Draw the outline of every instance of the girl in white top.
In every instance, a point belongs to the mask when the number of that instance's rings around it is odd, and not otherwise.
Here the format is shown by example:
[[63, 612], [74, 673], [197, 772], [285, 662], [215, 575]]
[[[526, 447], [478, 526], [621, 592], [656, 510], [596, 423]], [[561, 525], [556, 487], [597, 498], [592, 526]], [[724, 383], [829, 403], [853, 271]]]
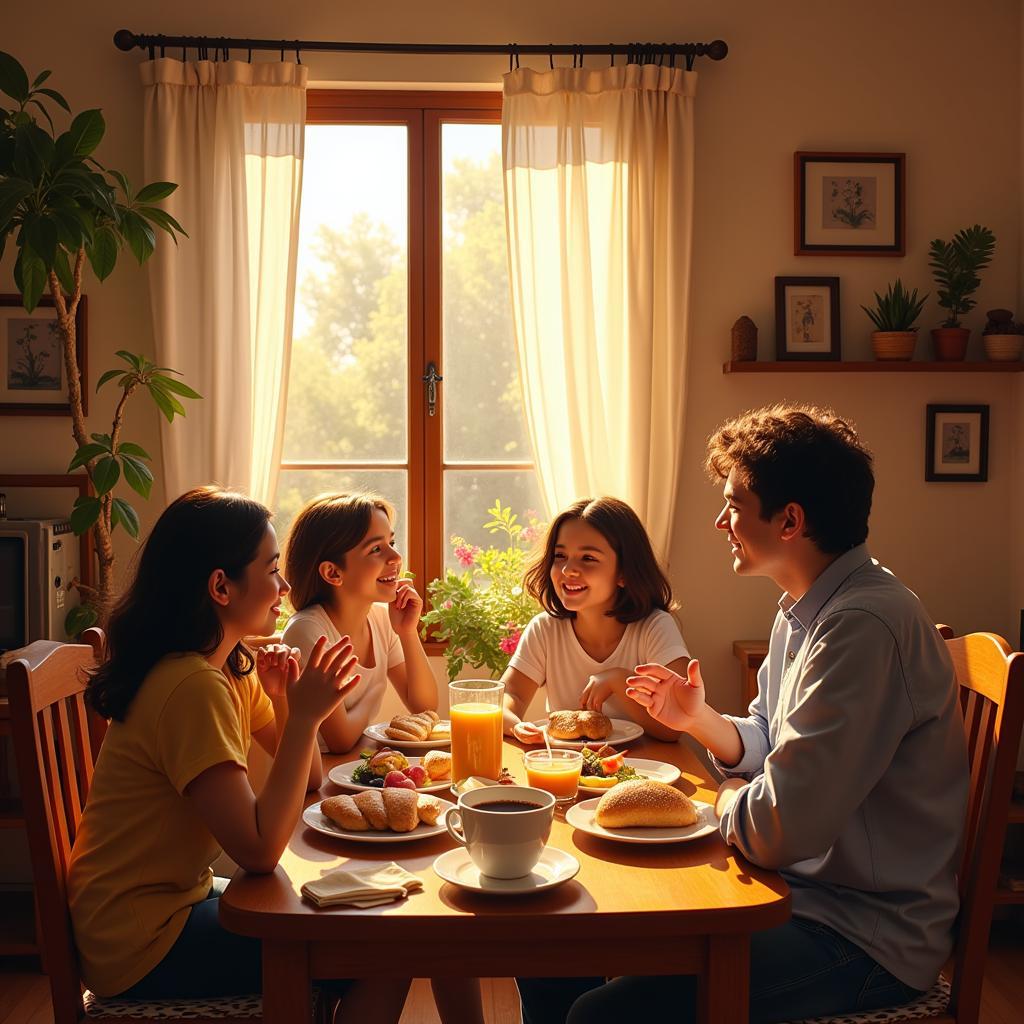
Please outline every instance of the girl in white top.
[[690, 657], [674, 618], [668, 613], [673, 604], [670, 584], [658, 564], [645, 529], [634, 511], [619, 499], [605, 497], [579, 501], [557, 516], [549, 528], [543, 553], [527, 572], [524, 584], [545, 610], [529, 622], [504, 674], [504, 730], [526, 744], [544, 742], [539, 728], [521, 719], [539, 687], [546, 687], [547, 711], [581, 708], [602, 711], [610, 717], [632, 719], [657, 740], [676, 741], [680, 734], [656, 721], [640, 706], [625, 697], [626, 682], [637, 666], [664, 658], [683, 676]]
[[359, 682], [320, 727], [321, 735], [330, 753], [346, 752], [356, 745], [365, 727], [376, 720], [389, 679], [410, 712], [437, 708], [437, 686], [417, 632], [423, 602], [410, 581], [401, 578], [402, 558], [394, 546], [394, 508], [380, 497], [362, 494], [326, 494], [312, 500], [303, 508], [292, 525], [286, 548], [286, 573], [292, 584], [291, 602], [296, 610], [284, 630], [283, 642], [299, 650], [304, 664], [318, 638], [324, 635], [330, 644], [343, 635], [349, 635], [358, 661]]

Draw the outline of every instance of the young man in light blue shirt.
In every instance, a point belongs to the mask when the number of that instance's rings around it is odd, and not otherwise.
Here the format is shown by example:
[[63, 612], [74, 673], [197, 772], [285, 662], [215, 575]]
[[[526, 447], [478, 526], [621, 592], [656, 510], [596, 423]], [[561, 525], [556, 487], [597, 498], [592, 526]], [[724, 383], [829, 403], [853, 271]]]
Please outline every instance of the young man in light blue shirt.
[[[769, 577], [783, 590], [756, 696], [746, 717], [723, 716], [707, 705], [698, 662], [690, 661], [685, 679], [658, 665], [639, 666], [627, 692], [667, 727], [688, 732], [704, 745], [725, 777], [715, 801], [723, 837], [755, 864], [781, 870], [792, 891], [793, 918], [784, 926], [753, 936], [751, 951], [751, 1020], [757, 1024], [878, 1009], [902, 1004], [932, 985], [952, 946], [958, 899], [956, 876], [968, 785], [966, 748], [952, 664], [933, 623], [916, 596], [869, 556], [865, 543], [874, 482], [871, 456], [850, 426], [831, 412], [810, 407], [777, 406], [746, 414], [724, 425], [710, 438], [707, 465], [712, 476], [724, 482], [725, 505], [716, 522], [730, 546], [736, 574]], [[669, 975], [617, 979], [580, 994], [567, 1015], [571, 1024], [611, 1020], [641, 1005], [658, 1019], [693, 1020], [696, 979]], [[546, 1020], [526, 1006], [528, 1022]], [[578, 980], [577, 993], [595, 983]]]

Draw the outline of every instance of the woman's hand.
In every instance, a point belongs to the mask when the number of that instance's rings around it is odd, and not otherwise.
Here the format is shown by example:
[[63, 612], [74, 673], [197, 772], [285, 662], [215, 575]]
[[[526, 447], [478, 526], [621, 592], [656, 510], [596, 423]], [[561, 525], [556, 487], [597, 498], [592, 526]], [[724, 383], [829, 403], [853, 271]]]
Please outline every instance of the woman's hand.
[[580, 708], [585, 710], [602, 711], [604, 704], [611, 695], [618, 693], [623, 693], [626, 687], [627, 675], [624, 669], [610, 669], [590, 676], [580, 698]]
[[520, 721], [513, 728], [513, 736], [522, 743], [530, 745], [535, 744], [539, 744], [544, 742], [544, 734], [542, 729], [531, 722], [525, 721]]
[[689, 731], [699, 719], [706, 706], [704, 686], [698, 661], [694, 659], [688, 662], [685, 678], [658, 664], [641, 665], [636, 667], [636, 674], [627, 679], [626, 695], [647, 709], [652, 718], [674, 730]]
[[264, 691], [271, 700], [284, 698], [290, 685], [298, 679], [301, 654], [299, 650], [283, 644], [271, 644], [259, 648], [256, 653], [256, 669], [258, 678]]
[[307, 664], [297, 679], [288, 687], [287, 694], [289, 713], [291, 717], [303, 717], [319, 725], [341, 702], [344, 696], [361, 678], [359, 674], [352, 674], [357, 662], [349, 636], [344, 636], [336, 643], [328, 648], [326, 637], [320, 636], [314, 645]]
[[394, 601], [390, 603], [388, 610], [392, 627], [397, 634], [416, 634], [424, 603], [422, 598], [415, 589], [411, 581], [407, 579], [398, 579], [396, 586], [396, 596]]

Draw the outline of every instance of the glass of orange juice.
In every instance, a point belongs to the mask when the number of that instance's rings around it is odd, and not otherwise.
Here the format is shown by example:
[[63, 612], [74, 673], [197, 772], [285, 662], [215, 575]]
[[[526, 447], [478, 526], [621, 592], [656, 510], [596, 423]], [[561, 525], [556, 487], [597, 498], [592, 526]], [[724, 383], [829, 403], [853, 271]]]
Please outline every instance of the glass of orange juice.
[[583, 756], [581, 751], [569, 749], [539, 749], [525, 752], [523, 756], [528, 778], [528, 785], [551, 793], [559, 803], [573, 800], [576, 796], [583, 762]]
[[451, 725], [452, 780], [455, 785], [474, 775], [496, 780], [501, 772], [503, 711], [502, 704], [504, 684], [494, 680], [460, 680], [449, 684], [449, 714]]

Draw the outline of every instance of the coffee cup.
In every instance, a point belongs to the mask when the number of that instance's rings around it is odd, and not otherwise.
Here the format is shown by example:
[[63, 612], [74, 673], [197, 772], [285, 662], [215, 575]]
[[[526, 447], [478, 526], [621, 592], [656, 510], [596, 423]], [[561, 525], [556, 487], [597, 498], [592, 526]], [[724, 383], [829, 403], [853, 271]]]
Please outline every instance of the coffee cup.
[[461, 794], [456, 806], [446, 817], [446, 828], [455, 841], [466, 847], [469, 857], [482, 874], [496, 878], [519, 878], [529, 874], [540, 858], [550, 834], [555, 804], [554, 795], [539, 789], [522, 786], [490, 786]]

